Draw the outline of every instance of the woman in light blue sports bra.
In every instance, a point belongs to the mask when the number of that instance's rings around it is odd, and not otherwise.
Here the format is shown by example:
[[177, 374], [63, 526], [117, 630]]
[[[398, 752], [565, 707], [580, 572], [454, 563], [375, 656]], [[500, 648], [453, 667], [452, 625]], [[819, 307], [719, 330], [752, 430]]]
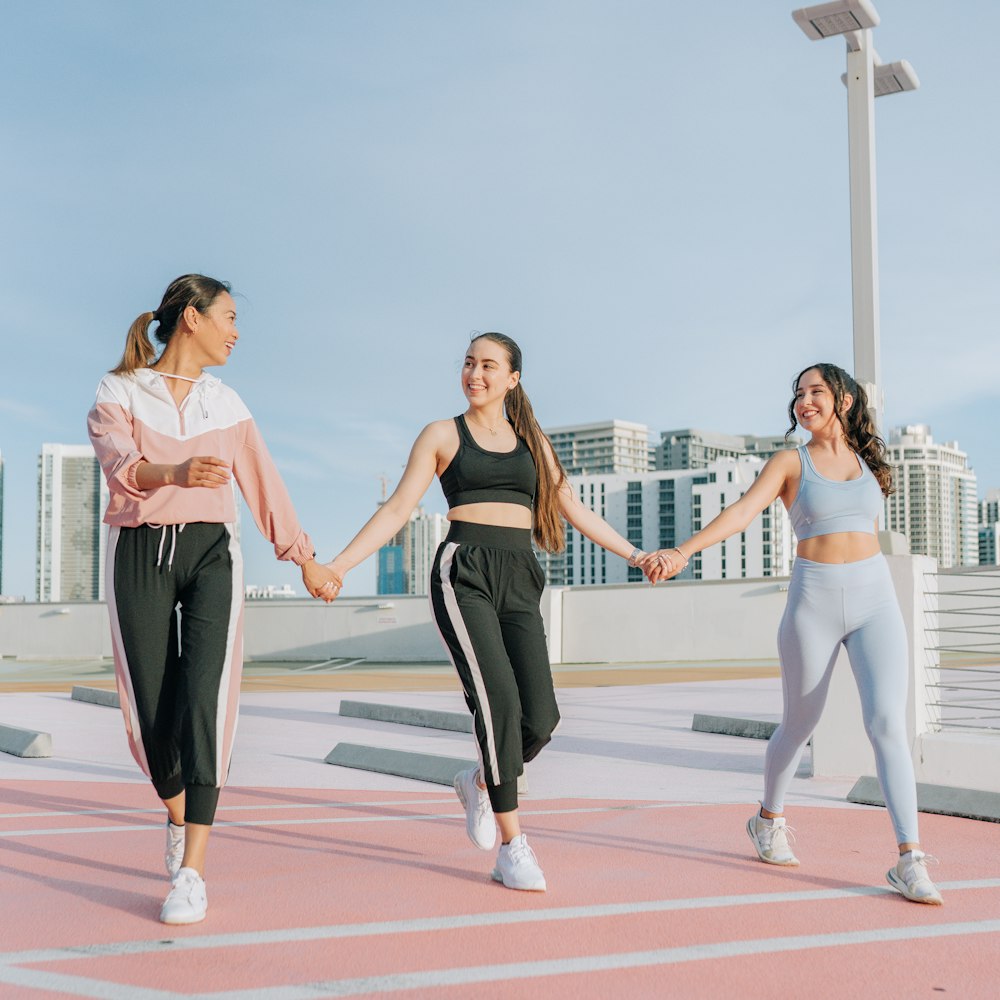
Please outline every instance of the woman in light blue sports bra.
[[927, 874], [925, 856], [919, 845], [915, 780], [905, 721], [909, 675], [906, 633], [887, 564], [881, 553], [876, 531], [885, 496], [892, 492], [891, 469], [869, 413], [865, 390], [840, 367], [823, 362], [803, 370], [793, 383], [794, 395], [788, 409], [791, 426], [785, 438], [798, 426], [812, 435], [806, 446], [779, 452], [770, 459], [746, 494], [679, 547], [654, 554], [662, 569], [650, 579], [664, 579], [681, 571], [693, 554], [740, 532], [779, 496], [787, 509], [797, 538], [796, 555], [778, 638], [784, 700], [782, 722], [768, 743], [765, 759], [765, 790], [760, 810], [746, 826], [760, 860], [775, 865], [799, 865], [789, 845], [782, 804], [805, 746], [819, 720], [841, 643], [846, 647], [861, 698], [865, 727], [875, 752], [877, 773], [899, 847], [900, 861], [886, 874], [890, 885], [914, 902], [941, 904], [941, 896]]

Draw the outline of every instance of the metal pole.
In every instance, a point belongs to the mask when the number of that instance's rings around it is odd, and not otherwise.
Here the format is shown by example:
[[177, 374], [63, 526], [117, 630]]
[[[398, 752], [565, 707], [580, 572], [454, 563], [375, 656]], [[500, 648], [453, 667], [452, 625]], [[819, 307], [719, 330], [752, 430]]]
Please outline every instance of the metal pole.
[[879, 303], [876, 205], [874, 109], [874, 64], [870, 28], [847, 35], [847, 70], [852, 279], [854, 355], [854, 376], [866, 389], [876, 429], [881, 429], [883, 402], [880, 378]]

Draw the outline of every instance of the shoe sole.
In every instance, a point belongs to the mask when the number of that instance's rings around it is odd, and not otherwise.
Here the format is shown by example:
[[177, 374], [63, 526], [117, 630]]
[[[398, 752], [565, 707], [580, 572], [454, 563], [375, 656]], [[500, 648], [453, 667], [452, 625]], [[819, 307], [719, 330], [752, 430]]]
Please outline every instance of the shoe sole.
[[754, 816], [747, 821], [746, 828], [747, 832], [754, 846], [759, 859], [765, 863], [777, 866], [786, 867], [798, 867], [800, 863], [797, 858], [792, 857], [790, 860], [784, 861], [767, 858], [762, 852], [760, 848], [756, 837], [753, 831]]
[[462, 806], [466, 813], [466, 829], [469, 840], [479, 849], [485, 851], [490, 851], [494, 848], [496, 841], [496, 828], [494, 824], [494, 837], [488, 845], [482, 844], [476, 840], [469, 825], [468, 818], [468, 807], [467, 800], [462, 787], [460, 777], [457, 775], [453, 782], [453, 787]]
[[518, 891], [537, 891], [541, 892], [546, 891], [546, 884], [544, 881], [539, 885], [524, 886], [512, 885], [504, 881], [502, 874], [495, 868], [491, 873], [491, 878], [495, 881], [503, 885], [508, 888]]
[[943, 901], [941, 897], [916, 897], [909, 893], [905, 885], [896, 873], [894, 869], [890, 869], [886, 874], [886, 878], [889, 885], [901, 894], [907, 900], [922, 904], [931, 905], [942, 905]]
[[208, 913], [204, 913], [192, 919], [164, 919], [161, 915], [160, 922], [166, 925], [173, 926], [180, 926], [194, 924], [203, 921], [206, 917]]

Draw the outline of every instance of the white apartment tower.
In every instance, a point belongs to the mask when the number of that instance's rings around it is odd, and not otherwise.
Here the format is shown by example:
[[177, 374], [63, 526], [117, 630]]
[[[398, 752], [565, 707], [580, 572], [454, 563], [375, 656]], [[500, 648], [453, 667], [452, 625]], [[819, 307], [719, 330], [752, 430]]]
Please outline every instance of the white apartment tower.
[[545, 430], [556, 454], [568, 475], [644, 472], [653, 469], [653, 451], [650, 445], [649, 432], [645, 425], [619, 420], [611, 420], [602, 422], [558, 427]]
[[38, 467], [38, 510], [36, 560], [36, 600], [43, 602], [103, 600], [106, 533], [102, 520], [109, 495], [99, 464], [90, 445], [43, 444]]
[[418, 506], [400, 531], [377, 552], [376, 581], [376, 593], [383, 594], [427, 595], [429, 588], [429, 577], [437, 549], [447, 533], [449, 523], [444, 515], [436, 513], [428, 514]]
[[2, 454], [0, 452], [0, 594], [3, 594], [3, 538], [4, 516], [3, 493], [4, 470]]
[[[570, 483], [584, 505], [595, 511], [634, 545], [647, 551], [672, 547], [696, 531], [745, 493], [764, 464], [759, 458], [718, 459], [703, 470], [658, 470], [646, 473], [570, 476]], [[741, 579], [789, 575], [794, 548], [790, 522], [781, 502], [777, 500], [742, 533], [694, 558], [681, 576], [690, 579]], [[561, 556], [540, 556], [550, 585], [567, 586], [642, 581], [642, 573], [567, 526], [567, 548]]]
[[[611, 475], [643, 475], [653, 468], [654, 450], [650, 443], [650, 434], [646, 425], [615, 419], [601, 422], [557, 427], [544, 430], [568, 477]], [[550, 585], [564, 585], [572, 576], [573, 555], [568, 548], [565, 552], [556, 553], [536, 552]], [[567, 542], [573, 529], [568, 529]], [[591, 508], [600, 512], [600, 505]]]
[[977, 485], [975, 473], [968, 465], [967, 455], [958, 448], [957, 442], [935, 443], [927, 425], [910, 425], [891, 430], [888, 442], [888, 458], [893, 467], [895, 492], [886, 499], [886, 528], [906, 535], [913, 553], [933, 556], [942, 567], [979, 564], [978, 546]]
[[766, 460], [778, 451], [801, 444], [801, 438], [791, 437], [786, 444], [783, 436], [732, 435], [687, 428], [661, 432], [660, 443], [656, 449], [655, 469], [703, 469], [719, 459], [752, 456]]

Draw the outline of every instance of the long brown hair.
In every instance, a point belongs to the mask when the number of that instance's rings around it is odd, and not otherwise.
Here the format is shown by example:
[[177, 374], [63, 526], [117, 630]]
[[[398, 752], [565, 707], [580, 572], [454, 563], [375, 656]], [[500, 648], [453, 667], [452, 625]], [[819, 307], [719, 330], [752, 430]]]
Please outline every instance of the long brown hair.
[[188, 274], [174, 279], [168, 286], [157, 309], [151, 312], [144, 312], [133, 322], [128, 332], [124, 352], [117, 366], [110, 371], [114, 374], [127, 374], [150, 365], [158, 352], [149, 338], [148, 329], [151, 323], [158, 322], [155, 338], [162, 346], [166, 346], [174, 333], [184, 309], [191, 305], [203, 314], [221, 293], [232, 291], [229, 283], [199, 274]]
[[[532, 536], [537, 545], [547, 552], [559, 552], [565, 547], [564, 526], [559, 512], [558, 491], [565, 481], [565, 471], [536, 419], [530, 402], [519, 381], [503, 398], [506, 412], [517, 435], [524, 439], [534, 460], [537, 476], [537, 493], [534, 504]], [[505, 350], [511, 370], [522, 373], [522, 358], [520, 348], [510, 337], [496, 332], [487, 332], [474, 337], [472, 342], [482, 339], [490, 340]]]
[[[887, 450], [884, 440], [879, 436], [869, 411], [869, 404], [865, 390], [854, 378], [841, 368], [831, 363], [817, 363], [804, 368], [792, 382], [793, 396], [787, 410], [791, 424], [785, 435], [786, 441], [798, 425], [795, 413], [795, 402], [800, 380], [808, 371], [816, 370], [833, 395], [835, 411], [849, 445], [864, 461], [875, 477], [884, 495], [888, 496], [895, 491], [892, 481], [892, 468], [887, 459]], [[843, 405], [846, 394], [854, 399], [849, 410], [844, 414]]]

